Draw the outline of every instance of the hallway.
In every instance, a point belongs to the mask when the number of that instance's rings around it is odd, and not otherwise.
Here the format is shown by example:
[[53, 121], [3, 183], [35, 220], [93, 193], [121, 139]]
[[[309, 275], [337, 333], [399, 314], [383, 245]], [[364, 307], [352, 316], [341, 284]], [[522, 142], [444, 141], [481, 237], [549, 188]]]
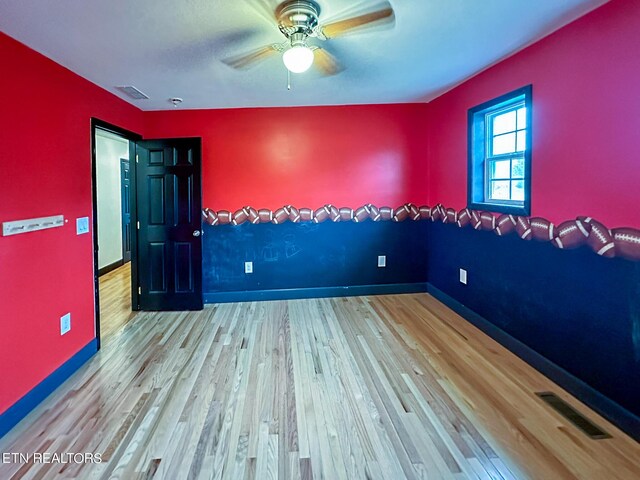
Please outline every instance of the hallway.
[[136, 316], [136, 312], [131, 312], [131, 263], [129, 262], [122, 266], [100, 277], [100, 332], [103, 341], [125, 325]]

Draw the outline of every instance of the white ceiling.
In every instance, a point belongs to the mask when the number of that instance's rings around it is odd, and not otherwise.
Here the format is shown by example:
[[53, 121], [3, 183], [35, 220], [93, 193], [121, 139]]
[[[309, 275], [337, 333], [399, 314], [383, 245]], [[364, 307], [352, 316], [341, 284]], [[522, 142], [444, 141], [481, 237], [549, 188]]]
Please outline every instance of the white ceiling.
[[[485, 68], [602, 4], [608, 0], [390, 0], [396, 13], [396, 25], [330, 40], [323, 45], [348, 68], [334, 77], [323, 77], [313, 70], [293, 77], [293, 89], [288, 92], [286, 70], [278, 56], [271, 58], [247, 71], [232, 70], [220, 60], [269, 44], [281, 42], [284, 38], [275, 25], [252, 4], [262, 1], [277, 6], [277, 0], [0, 0], [0, 30], [144, 110], [160, 110], [173, 108], [168, 98], [183, 97], [182, 109], [392, 103], [428, 101]], [[353, 3], [371, 5], [378, 1], [318, 0], [322, 8], [321, 20], [338, 19], [355, 10]], [[134, 85], [149, 96], [149, 100], [133, 101], [113, 88], [119, 85]]]

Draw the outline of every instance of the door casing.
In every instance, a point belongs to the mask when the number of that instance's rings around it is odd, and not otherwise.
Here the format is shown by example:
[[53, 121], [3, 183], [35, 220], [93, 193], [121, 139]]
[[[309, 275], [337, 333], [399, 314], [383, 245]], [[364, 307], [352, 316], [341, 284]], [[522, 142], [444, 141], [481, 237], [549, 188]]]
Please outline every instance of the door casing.
[[[122, 229], [122, 261], [124, 265], [131, 260], [131, 239], [133, 235], [131, 220], [131, 196], [131, 171], [130, 160], [122, 158], [120, 161], [121, 183], [121, 197], [122, 213], [121, 217]], [[128, 173], [128, 179], [124, 176]], [[127, 251], [127, 245], [129, 248]]]
[[[99, 287], [98, 241], [97, 196], [97, 170], [96, 147], [96, 130], [99, 129], [113, 133], [129, 140], [129, 158], [135, 158], [135, 142], [141, 140], [142, 136], [134, 132], [130, 131], [96, 118], [92, 117], [90, 121], [91, 131], [90, 139], [91, 149], [92, 189], [92, 228], [93, 248], [94, 282], [95, 334], [97, 342], [97, 347], [99, 350], [101, 346], [100, 327], [100, 310]], [[134, 289], [133, 285], [137, 285], [137, 271], [135, 275], [132, 268], [132, 290], [137, 292], [137, 288]], [[135, 208], [135, 202], [131, 202], [131, 207], [132, 219]], [[132, 258], [135, 254], [133, 248], [133, 237], [132, 240]], [[132, 176], [135, 169], [132, 169]]]
[[[140, 310], [138, 258], [138, 242], [136, 226], [138, 221], [138, 214], [136, 188], [137, 182], [136, 153], [136, 142], [143, 140], [142, 135], [94, 117], [90, 119], [91, 133], [90, 139], [91, 149], [92, 185], [92, 225], [94, 276], [95, 333], [98, 349], [101, 349], [100, 324], [100, 310], [98, 265], [98, 247], [97, 204], [97, 172], [96, 149], [96, 130], [100, 129], [113, 133], [129, 140], [130, 178], [130, 190], [131, 200], [130, 204], [131, 222], [131, 291], [132, 311]], [[196, 181], [201, 182], [201, 169], [200, 174]]]

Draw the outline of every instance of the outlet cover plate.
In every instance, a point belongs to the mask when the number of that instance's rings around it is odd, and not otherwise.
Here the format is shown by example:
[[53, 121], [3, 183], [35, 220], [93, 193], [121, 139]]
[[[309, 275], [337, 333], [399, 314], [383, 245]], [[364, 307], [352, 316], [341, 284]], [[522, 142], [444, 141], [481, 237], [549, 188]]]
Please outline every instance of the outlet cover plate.
[[246, 262], [244, 263], [245, 273], [248, 274], [252, 274], [253, 272], [253, 262]]
[[459, 279], [461, 284], [467, 285], [467, 271], [464, 269], [460, 268]]

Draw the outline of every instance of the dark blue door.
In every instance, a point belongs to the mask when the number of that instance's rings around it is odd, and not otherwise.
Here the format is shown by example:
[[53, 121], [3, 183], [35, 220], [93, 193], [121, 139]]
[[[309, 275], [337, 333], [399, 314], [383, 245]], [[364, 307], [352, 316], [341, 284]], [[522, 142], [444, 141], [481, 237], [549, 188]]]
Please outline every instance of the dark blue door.
[[139, 307], [143, 310], [195, 310], [203, 308], [202, 291], [201, 148], [201, 139], [196, 138], [139, 141], [136, 145], [136, 174], [137, 218], [140, 224], [136, 225], [137, 239], [137, 270]]

